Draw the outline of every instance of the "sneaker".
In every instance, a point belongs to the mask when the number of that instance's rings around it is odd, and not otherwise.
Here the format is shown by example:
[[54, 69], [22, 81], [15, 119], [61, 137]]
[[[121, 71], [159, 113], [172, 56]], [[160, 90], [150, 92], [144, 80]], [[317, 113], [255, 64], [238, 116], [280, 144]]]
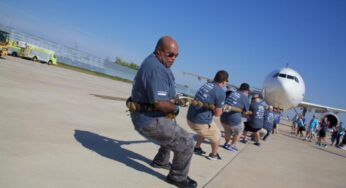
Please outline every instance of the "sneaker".
[[218, 153], [214, 155], [215, 154], [210, 153], [207, 158], [210, 160], [221, 160], [221, 158]]
[[183, 188], [196, 188], [197, 186], [197, 182], [189, 177], [188, 178], [188, 175], [186, 179], [182, 181], [178, 181], [174, 180], [168, 176], [167, 175], [166, 179], [168, 183], [175, 185], [178, 187]]
[[233, 152], [237, 152], [238, 150], [232, 146], [230, 146], [228, 150]]
[[227, 150], [228, 150], [231, 145], [230, 144], [226, 144], [226, 142], [222, 147]]
[[234, 151], [238, 151], [238, 148], [234, 146], [231, 145], [231, 146]]
[[247, 140], [244, 139], [239, 142], [241, 142], [245, 144], [247, 143]]
[[229, 144], [222, 146], [227, 150], [234, 152], [238, 151], [238, 149]]
[[203, 155], [207, 153], [200, 148], [194, 148], [194, 153], [198, 155]]
[[255, 142], [254, 145], [259, 146], [260, 146], [260, 143], [259, 142]]
[[150, 165], [155, 168], [160, 168], [170, 170], [171, 168], [171, 163], [165, 164], [163, 165], [158, 163], [154, 161], [150, 164]]

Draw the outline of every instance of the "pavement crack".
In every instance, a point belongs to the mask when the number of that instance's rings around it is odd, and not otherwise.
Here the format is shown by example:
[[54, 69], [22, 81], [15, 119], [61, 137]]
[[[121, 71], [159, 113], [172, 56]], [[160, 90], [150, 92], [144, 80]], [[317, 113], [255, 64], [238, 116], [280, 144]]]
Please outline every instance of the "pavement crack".
[[227, 166], [229, 166], [230, 163], [237, 158], [239, 154], [249, 146], [250, 145], [246, 144], [245, 147], [238, 152], [237, 153], [235, 156], [236, 157], [234, 157], [223, 167], [209, 180], [201, 187], [203, 188], [205, 187], [217, 177]]

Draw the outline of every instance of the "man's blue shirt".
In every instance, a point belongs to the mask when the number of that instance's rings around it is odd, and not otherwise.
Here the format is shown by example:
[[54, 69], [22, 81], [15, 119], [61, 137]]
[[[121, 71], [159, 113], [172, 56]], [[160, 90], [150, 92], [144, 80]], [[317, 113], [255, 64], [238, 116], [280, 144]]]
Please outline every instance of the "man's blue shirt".
[[272, 130], [275, 119], [275, 115], [274, 113], [270, 111], [266, 111], [264, 115], [264, 121], [263, 128], [268, 130]]
[[[195, 100], [197, 100], [206, 103], [213, 104], [218, 108], [223, 108], [225, 100], [226, 95], [225, 92], [217, 83], [213, 82], [209, 82], [205, 84], [197, 91], [195, 98]], [[188, 120], [194, 123], [199, 124], [210, 124], [212, 121], [213, 115], [212, 110], [201, 107], [201, 108], [193, 106], [190, 106], [188, 110], [187, 117]]]
[[249, 123], [252, 128], [258, 129], [263, 128], [264, 118], [264, 107], [262, 103], [260, 102], [252, 102], [250, 106], [250, 111], [252, 111], [252, 114], [249, 119]]
[[[243, 93], [238, 91], [234, 91], [236, 92], [232, 92], [226, 99], [224, 104], [229, 105], [243, 109], [243, 111], [248, 111], [250, 106], [248, 97]], [[229, 125], [237, 125], [240, 123], [241, 123], [242, 114], [239, 112], [224, 112], [221, 116], [221, 121]]]
[[[133, 101], [138, 103], [145, 104], [152, 104], [159, 101], [165, 101], [175, 97], [176, 93], [175, 88], [175, 79], [173, 74], [170, 68], [165, 67], [157, 58], [153, 53], [144, 60], [137, 73], [135, 77], [131, 95]], [[158, 111], [152, 112], [146, 112], [142, 113], [136, 112], [132, 112], [131, 115], [132, 120], [135, 127], [141, 127], [147, 125], [156, 117], [162, 117], [166, 115], [162, 112]]]

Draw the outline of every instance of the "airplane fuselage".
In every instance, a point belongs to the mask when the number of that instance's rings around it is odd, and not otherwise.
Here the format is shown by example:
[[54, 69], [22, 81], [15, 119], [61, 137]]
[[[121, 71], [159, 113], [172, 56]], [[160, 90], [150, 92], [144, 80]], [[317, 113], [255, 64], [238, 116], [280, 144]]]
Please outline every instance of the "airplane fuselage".
[[266, 78], [263, 83], [263, 89], [262, 91], [263, 97], [267, 104], [271, 105], [276, 108], [278, 108], [283, 110], [287, 110], [295, 107], [304, 99], [305, 91], [305, 85], [303, 80], [301, 76], [294, 70], [290, 68], [282, 68], [282, 69], [271, 72]]

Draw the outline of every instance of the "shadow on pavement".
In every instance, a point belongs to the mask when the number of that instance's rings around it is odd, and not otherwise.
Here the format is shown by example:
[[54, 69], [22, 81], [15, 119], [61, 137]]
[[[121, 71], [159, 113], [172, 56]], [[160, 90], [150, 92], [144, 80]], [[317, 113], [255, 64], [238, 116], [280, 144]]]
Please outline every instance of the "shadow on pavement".
[[119, 97], [109, 96], [104, 95], [92, 94], [88, 94], [90, 95], [101, 98], [107, 100], [112, 100], [121, 101], [125, 101], [128, 99], [126, 98]]
[[85, 147], [97, 153], [102, 156], [122, 163], [136, 170], [144, 172], [152, 175], [164, 181], [165, 181], [166, 176], [163, 175], [140, 163], [136, 162], [136, 160], [140, 160], [148, 164], [152, 161], [151, 160], [141, 155], [134, 152], [121, 147], [123, 145], [128, 145], [132, 144], [145, 143], [150, 141], [145, 140], [141, 141], [123, 141], [110, 138], [106, 137], [87, 131], [79, 130], [75, 130], [74, 137], [79, 142]]
[[[346, 153], [342, 151], [339, 149], [331, 147], [324, 148], [320, 146], [315, 145], [314, 142], [315, 142], [317, 138], [311, 142], [310, 144], [309, 142], [310, 147], [332, 154], [345, 158], [346, 158]], [[302, 140], [302, 138], [300, 137], [298, 137], [294, 134], [292, 134], [288, 132], [281, 132], [281, 135], [294, 139], [303, 143], [307, 143], [306, 141]]]
[[302, 141], [302, 137], [299, 137], [295, 135], [297, 134], [293, 134], [289, 132], [283, 131], [280, 132], [281, 134], [282, 135], [293, 139]]
[[[336, 155], [340, 157], [346, 158], [346, 154], [345, 156], [346, 153], [342, 153], [342, 151], [336, 152], [338, 151], [332, 151], [334, 150], [332, 149], [337, 150], [336, 148], [330, 149], [330, 146], [326, 148], [322, 148], [321, 146], [313, 145], [310, 146], [313, 147], [313, 148], [321, 150], [328, 153]], [[338, 150], [340, 150], [339, 148]]]

